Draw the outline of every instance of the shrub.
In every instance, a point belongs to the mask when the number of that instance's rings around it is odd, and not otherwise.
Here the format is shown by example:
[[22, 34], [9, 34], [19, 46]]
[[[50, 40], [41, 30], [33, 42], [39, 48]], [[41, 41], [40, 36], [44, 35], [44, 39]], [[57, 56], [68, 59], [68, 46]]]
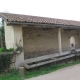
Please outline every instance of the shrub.
[[5, 52], [5, 48], [0, 48], [0, 52]]
[[[5, 72], [3, 71], [8, 71], [11, 63], [11, 61], [13, 54], [9, 53], [4, 54], [6, 53], [0, 53], [0, 73]], [[2, 51], [4, 51], [3, 48]]]
[[12, 48], [10, 48], [5, 51], [11, 52], [15, 50]]
[[15, 50], [12, 48], [8, 49], [4, 48], [0, 48], [0, 52], [10, 52]]

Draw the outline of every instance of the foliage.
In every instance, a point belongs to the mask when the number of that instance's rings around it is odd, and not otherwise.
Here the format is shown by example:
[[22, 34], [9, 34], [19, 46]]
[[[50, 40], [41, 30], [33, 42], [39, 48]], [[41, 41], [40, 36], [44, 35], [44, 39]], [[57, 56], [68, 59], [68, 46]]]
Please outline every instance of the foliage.
[[0, 52], [10, 52], [15, 50], [12, 48], [8, 49], [4, 48], [0, 48]]
[[4, 48], [0, 48], [0, 52], [5, 52], [7, 50]]
[[12, 48], [7, 49], [8, 52], [11, 52], [15, 50]]
[[[4, 72], [9, 70], [11, 62], [11, 61], [13, 54], [9, 53], [6, 52], [6, 54], [4, 53], [0, 53], [0, 73]], [[4, 51], [4, 50], [3, 49], [3, 51]]]
[[2, 35], [3, 37], [4, 35], [4, 26], [2, 26], [0, 27], [0, 31]]
[[20, 39], [19, 43], [16, 43], [16, 47], [15, 51], [17, 54], [21, 54], [21, 53], [23, 50], [23, 48], [21, 44], [21, 40]]
[[1, 74], [0, 76], [0, 80], [25, 80], [20, 76], [19, 76], [18, 72], [15, 70], [11, 70], [9, 73], [5, 74]]
[[1, 26], [0, 29], [0, 47], [5, 47], [5, 35], [4, 30], [4, 26]]

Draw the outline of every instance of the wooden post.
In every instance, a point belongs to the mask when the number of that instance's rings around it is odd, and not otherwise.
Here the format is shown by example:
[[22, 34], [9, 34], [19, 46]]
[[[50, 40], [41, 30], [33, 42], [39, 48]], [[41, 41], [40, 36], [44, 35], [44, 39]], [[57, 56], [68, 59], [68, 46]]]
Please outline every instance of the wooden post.
[[59, 28], [58, 31], [58, 39], [59, 49], [59, 53], [62, 54], [62, 50], [61, 39], [61, 28]]

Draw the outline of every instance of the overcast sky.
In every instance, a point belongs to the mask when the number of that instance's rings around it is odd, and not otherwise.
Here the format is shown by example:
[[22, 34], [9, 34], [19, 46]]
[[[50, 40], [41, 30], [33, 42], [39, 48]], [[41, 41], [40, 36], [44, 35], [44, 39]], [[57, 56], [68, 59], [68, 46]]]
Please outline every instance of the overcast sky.
[[64, 19], [75, 20], [79, 20], [80, 22], [80, 0], [0, 0], [0, 12], [5, 12], [14, 13], [23, 14], [30, 15], [41, 16], [48, 17], [57, 18]]

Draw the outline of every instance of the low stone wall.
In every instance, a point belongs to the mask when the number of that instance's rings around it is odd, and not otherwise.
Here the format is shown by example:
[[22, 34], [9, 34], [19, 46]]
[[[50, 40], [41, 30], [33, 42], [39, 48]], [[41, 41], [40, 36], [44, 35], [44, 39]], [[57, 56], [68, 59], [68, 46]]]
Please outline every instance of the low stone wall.
[[33, 52], [28, 52], [24, 54], [24, 59], [27, 59], [37, 57], [47, 55], [55, 53], [57, 53], [57, 49], [54, 53], [54, 50], [48, 50], [50, 51], [45, 51]]

